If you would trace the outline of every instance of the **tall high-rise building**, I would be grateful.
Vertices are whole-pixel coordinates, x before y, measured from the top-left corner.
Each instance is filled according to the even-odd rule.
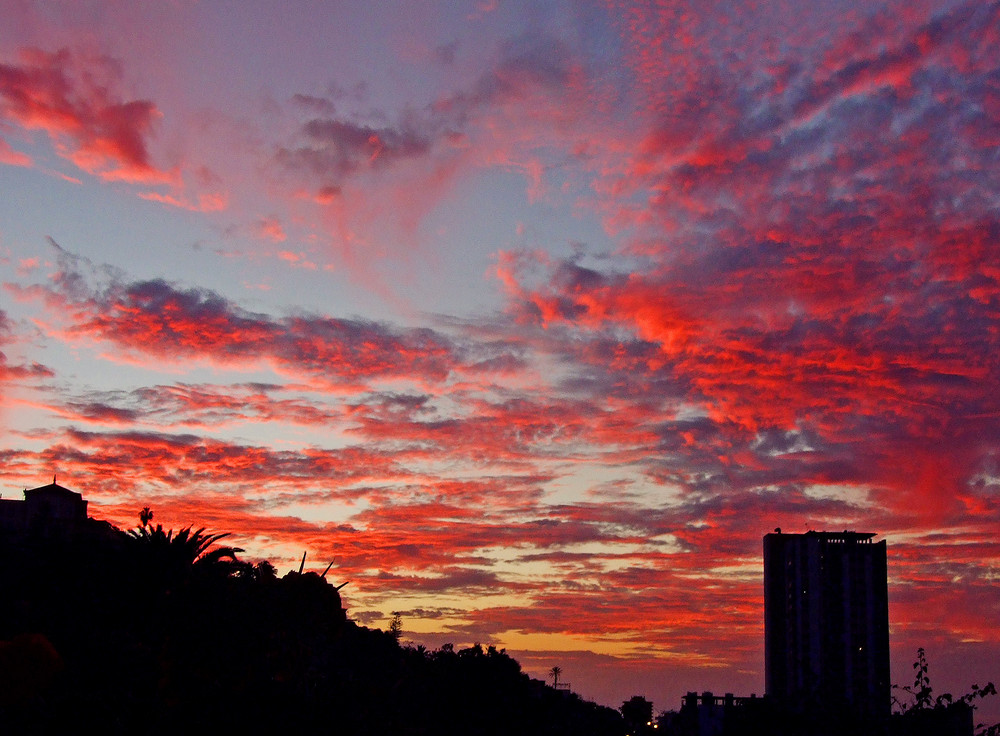
[[[783,534],[778,530],[763,539],[765,602],[765,685],[767,695],[790,709],[842,714],[864,719],[887,719],[891,705],[889,647],[886,542],[872,542],[875,534],[848,532],[808,532],[804,534]]]

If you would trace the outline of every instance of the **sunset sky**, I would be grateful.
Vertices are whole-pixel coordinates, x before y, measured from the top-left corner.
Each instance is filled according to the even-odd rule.
[[[0,0],[0,490],[7,499],[57,478],[89,500],[91,515],[131,528],[146,504],[164,526],[229,531],[248,559],[271,559],[283,573],[308,551],[307,569],[331,568],[353,620],[384,628],[392,611],[402,612],[404,639],[426,645],[488,643],[507,648],[536,677],[556,665],[580,695],[614,706],[636,693],[672,709],[686,690],[763,693],[762,535],[775,528],[873,531],[888,541],[893,682],[911,685],[915,648],[925,646],[936,691],[1000,680],[1000,2],[824,0],[601,2],[120,2]]]

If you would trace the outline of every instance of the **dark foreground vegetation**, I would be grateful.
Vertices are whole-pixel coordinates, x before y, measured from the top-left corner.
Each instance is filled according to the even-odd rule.
[[[348,620],[337,589],[317,573],[276,575],[270,563],[249,564],[238,560],[234,549],[216,546],[221,537],[185,530],[175,534],[148,525],[126,535],[103,522],[90,520],[72,537],[0,539],[0,730],[11,734],[88,732],[150,734],[213,732],[406,735],[529,734],[620,735],[626,730],[619,713],[527,677],[514,659],[492,647],[426,649],[401,646],[395,634],[366,628]]]
[[[337,588],[319,574],[292,572],[280,577],[268,562],[253,564],[238,559],[240,550],[224,546],[224,536],[185,529],[175,533],[149,524],[152,514],[145,509],[140,527],[125,533],[100,520],[42,526],[14,535],[0,533],[0,734],[56,734],[97,732],[115,734],[256,733],[400,736],[533,736],[611,736],[664,734],[678,736],[837,736],[848,733],[894,736],[1000,736],[1000,725],[972,727],[976,702],[997,692],[993,684],[974,685],[965,696],[933,695],[923,650],[914,664],[914,685],[897,689],[897,715],[877,723],[852,720],[847,709],[834,707],[784,708],[769,699],[722,699],[690,693],[680,710],[653,718],[653,704],[637,695],[616,711],[528,677],[507,653],[478,645],[457,650],[449,644],[435,651],[400,645],[398,617],[387,631],[363,628],[348,619]]]

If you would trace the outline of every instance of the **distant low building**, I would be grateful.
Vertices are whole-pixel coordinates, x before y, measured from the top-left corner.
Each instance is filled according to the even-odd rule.
[[[731,734],[757,734],[756,728],[763,720],[765,701],[755,695],[746,698],[727,693],[721,697],[707,691],[700,694],[692,691],[687,693],[682,700],[682,705],[679,711],[664,714],[658,719],[661,732],[667,736],[727,736]]]
[[[38,488],[23,490],[23,499],[0,499],[0,533],[9,538],[21,537],[31,535],[48,536],[69,534],[86,524],[88,502],[78,493],[57,484],[54,476],[52,483]]]

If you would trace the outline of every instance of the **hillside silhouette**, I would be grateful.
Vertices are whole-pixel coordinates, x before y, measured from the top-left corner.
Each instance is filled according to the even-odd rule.
[[[528,677],[512,657],[492,647],[426,649],[402,646],[393,633],[366,628],[348,620],[338,590],[317,573],[294,571],[279,577],[268,562],[253,564],[239,560],[237,549],[220,545],[223,536],[189,528],[174,532],[144,524],[128,534],[92,518],[70,536],[36,534],[14,539],[0,536],[0,591],[0,719],[6,733],[69,733],[100,729],[104,733],[157,734],[243,730],[250,733],[369,734],[523,734],[617,736],[626,731],[619,713]]]

